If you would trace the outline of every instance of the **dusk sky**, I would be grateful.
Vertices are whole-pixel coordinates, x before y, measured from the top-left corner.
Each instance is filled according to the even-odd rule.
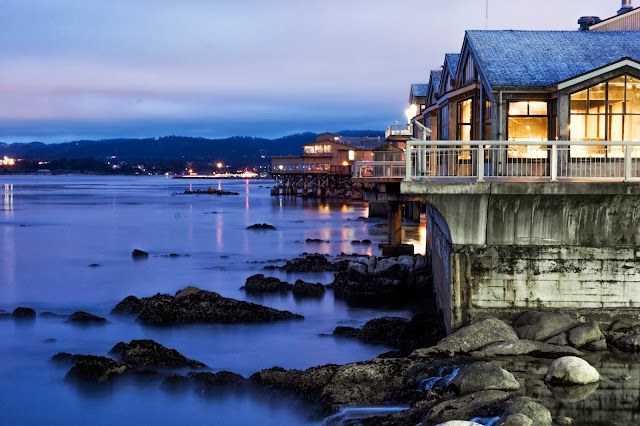
[[[0,0],[0,58],[0,142],[58,142],[84,138],[94,139],[175,135],[218,137],[237,135],[276,137],[298,132],[352,129],[383,129],[395,119],[402,120],[411,83],[427,83],[428,70],[440,68],[445,53],[459,53],[466,29],[485,29],[485,0],[434,1],[426,0],[113,0]],[[577,20],[581,15],[612,16],[620,7],[620,0],[545,0],[525,1],[489,0],[489,29],[538,29],[577,30]]]

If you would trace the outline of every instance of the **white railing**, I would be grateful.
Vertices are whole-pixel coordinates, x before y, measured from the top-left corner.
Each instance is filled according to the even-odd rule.
[[[412,124],[396,124],[395,125],[391,125],[386,129],[385,134],[385,138],[388,138],[392,136],[407,136],[411,137],[413,133]]]
[[[406,155],[405,180],[465,178],[481,181],[488,180],[515,179],[553,181],[564,180],[617,180],[628,181],[640,179],[640,142],[582,141],[457,141],[420,141],[413,139],[407,142]]]
[[[353,164],[353,172],[352,174],[353,178],[362,179],[369,179],[374,180],[383,178],[387,179],[391,178],[400,179],[404,178],[406,174],[406,165],[404,161],[361,161]]]

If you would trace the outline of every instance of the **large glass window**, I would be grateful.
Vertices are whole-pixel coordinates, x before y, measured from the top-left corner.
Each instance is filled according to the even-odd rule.
[[[624,75],[599,84],[571,95],[570,114],[570,140],[587,141],[640,141],[640,79],[628,75]],[[572,157],[620,157],[624,157],[624,149],[620,146],[607,148],[604,144],[591,146],[571,146],[570,153]],[[640,157],[640,148],[634,148],[632,153],[633,157]]]
[[[544,101],[519,101],[517,102],[509,102],[508,111],[508,140],[512,141],[543,142],[548,141],[548,104]],[[508,158],[536,158],[540,159],[547,158],[547,146],[542,144],[538,145],[508,145]]]
[[[449,124],[449,116],[448,105],[444,105],[439,111],[439,140],[449,140],[449,134],[448,130]]]
[[[472,120],[473,116],[472,112],[473,104],[473,99],[471,98],[457,103],[457,140],[468,141],[472,140]],[[458,155],[458,160],[470,160],[471,156],[470,145],[461,145],[462,149]]]

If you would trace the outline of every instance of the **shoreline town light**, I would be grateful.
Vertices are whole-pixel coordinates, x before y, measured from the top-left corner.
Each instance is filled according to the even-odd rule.
[[[415,117],[417,114],[417,107],[415,104],[411,104],[410,106],[405,109],[405,114],[407,118],[407,123],[411,123],[411,119]]]

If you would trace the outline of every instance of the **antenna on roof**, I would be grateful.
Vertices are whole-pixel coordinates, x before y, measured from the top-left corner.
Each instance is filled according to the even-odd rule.
[[[485,30],[488,30],[489,28],[489,0],[486,0],[485,5]]]

